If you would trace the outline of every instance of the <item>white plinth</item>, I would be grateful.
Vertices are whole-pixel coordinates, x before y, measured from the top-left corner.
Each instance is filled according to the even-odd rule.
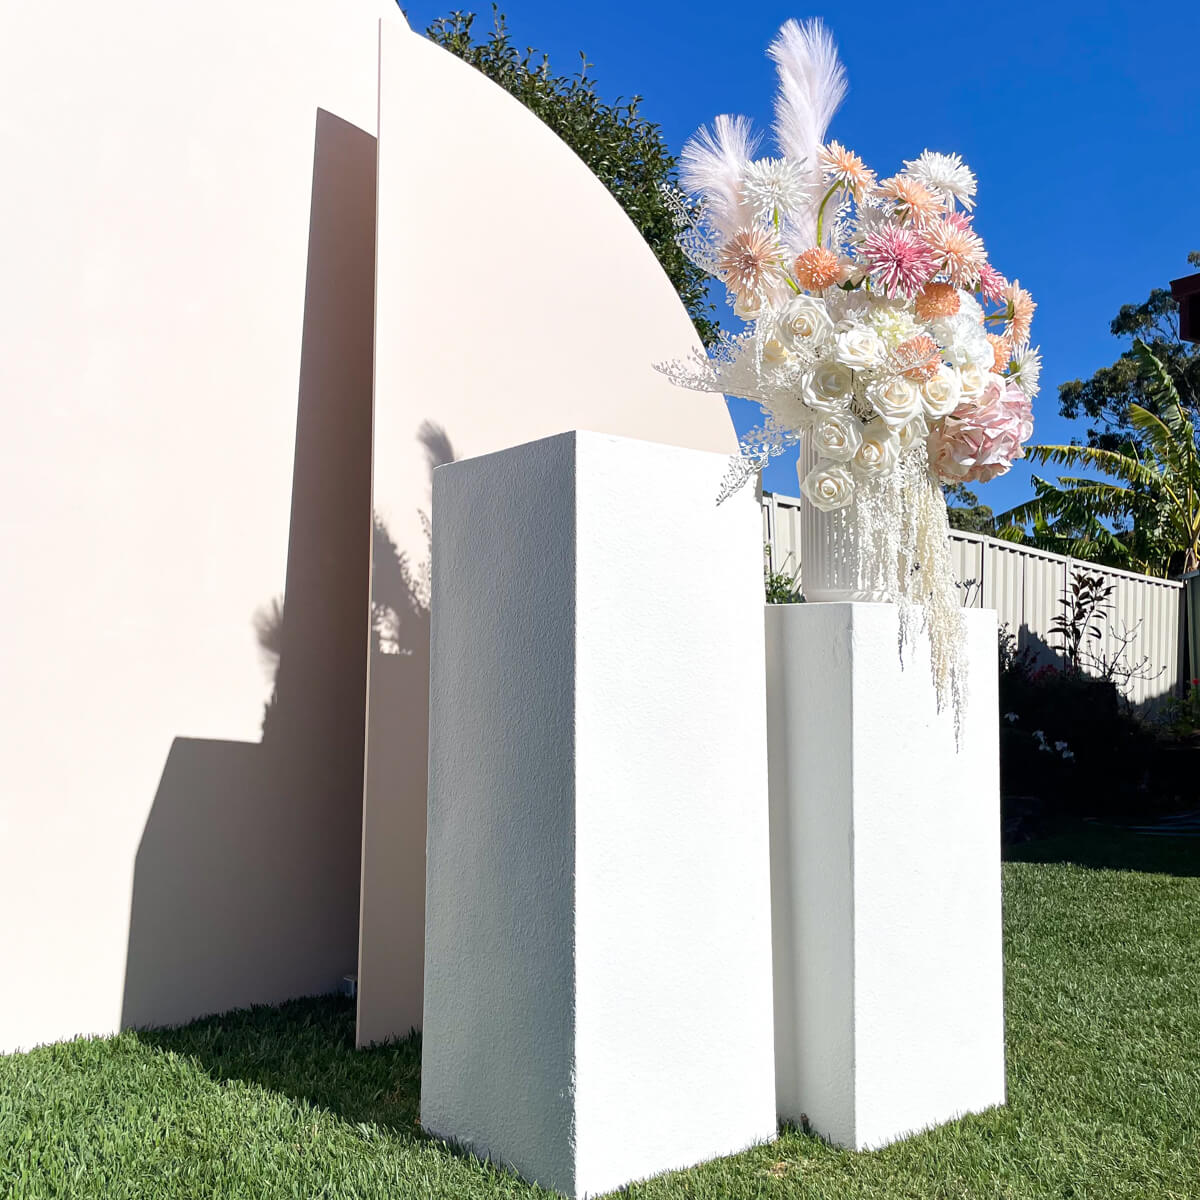
[[[950,713],[937,714],[925,643],[897,658],[898,613],[890,604],[827,603],[767,607],[767,641],[777,1086],[780,1118],[798,1123],[805,1116],[817,1132],[844,1146],[867,1149],[1005,1100],[1000,879],[996,618],[991,611],[969,610],[970,696],[961,746],[956,752]]]
[[[727,457],[589,433],[571,433],[439,468],[435,472],[426,944],[421,1119],[426,1129],[571,1196],[594,1195],[656,1173],[736,1151],[775,1134],[761,570],[761,517],[751,491],[715,505]]]

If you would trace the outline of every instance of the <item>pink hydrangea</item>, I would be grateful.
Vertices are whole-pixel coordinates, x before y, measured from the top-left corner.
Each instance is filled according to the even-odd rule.
[[[929,435],[928,448],[931,465],[938,475],[949,482],[986,482],[1008,471],[1013,461],[1024,457],[1023,443],[1032,435],[1032,405],[1020,387],[991,375],[979,399],[964,403]]]

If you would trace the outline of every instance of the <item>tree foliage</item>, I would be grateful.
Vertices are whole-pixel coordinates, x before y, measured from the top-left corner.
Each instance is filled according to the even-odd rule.
[[[1155,412],[1155,385],[1143,361],[1131,346],[1116,362],[1097,371],[1090,379],[1066,382],[1059,387],[1060,414],[1069,419],[1081,418],[1090,422],[1087,433],[1088,446],[1116,451],[1129,440],[1140,444],[1143,435],[1131,418],[1132,405]],[[1195,418],[1200,416],[1200,347],[1182,342],[1178,334],[1178,306],[1168,289],[1155,289],[1143,304],[1125,304],[1109,327],[1114,337],[1142,340],[1174,381],[1183,407]],[[1189,264],[1200,268],[1200,252],[1194,251],[1187,255]]]
[[[1034,477],[1035,499],[1004,514],[1009,526],[1003,534],[1022,541],[1022,526],[1032,521],[1034,543],[1089,561],[1102,562],[1163,576],[1200,569],[1200,458],[1193,407],[1185,403],[1168,363],[1139,337],[1132,348],[1145,403],[1129,401],[1124,415],[1131,432],[1114,449],[1104,445],[1039,445],[1028,450],[1035,462],[1070,467],[1087,466],[1108,478],[1098,479],[1064,475],[1056,483]]]
[[[704,343],[712,343],[718,330],[707,294],[705,273],[686,258],[676,243],[676,226],[661,187],[677,182],[676,159],[669,152],[659,126],[641,116],[641,96],[607,102],[598,95],[596,81],[588,73],[592,66],[581,52],[579,72],[569,75],[554,71],[547,55],[529,47],[521,51],[512,43],[504,15],[493,5],[493,29],[483,38],[476,37],[474,13],[455,11],[433,22],[427,30],[429,38],[476,68],[524,104],[566,142],[608,188],[646,240],[677,291]]]

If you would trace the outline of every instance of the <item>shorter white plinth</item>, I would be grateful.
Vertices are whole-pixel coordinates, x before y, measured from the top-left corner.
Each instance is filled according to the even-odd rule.
[[[438,468],[434,480],[428,851],[421,1119],[425,1129],[571,1196],[597,1195],[641,1178],[740,1150],[775,1135],[760,513],[750,490],[716,505],[727,457],[596,434],[576,432]]]
[[[767,606],[767,647],[777,1088],[779,1115],[848,1147],[870,1149],[957,1116],[1005,1102],[1000,874],[996,618],[992,611],[968,611],[969,697],[960,747],[955,746],[952,715],[937,712],[925,639],[898,656],[898,609],[886,604],[823,603]]]

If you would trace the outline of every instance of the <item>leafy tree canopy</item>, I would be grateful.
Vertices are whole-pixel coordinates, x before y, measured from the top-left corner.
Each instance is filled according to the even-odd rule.
[[[493,5],[493,29],[485,37],[476,37],[474,13],[455,11],[433,22],[426,31],[430,39],[478,69],[525,105],[562,138],[609,189],[651,247],[687,309],[703,342],[712,343],[718,329],[707,294],[705,273],[686,258],[675,241],[676,228],[671,211],[662,194],[662,186],[677,183],[676,159],[669,153],[659,126],[646,120],[640,112],[641,96],[607,102],[597,93],[596,82],[588,73],[592,66],[581,52],[578,73],[568,75],[554,71],[547,55],[528,47],[522,52],[512,44],[504,15]]]
[[[1153,374],[1131,346],[1110,366],[1099,369],[1090,379],[1066,382],[1059,386],[1060,414],[1067,418],[1088,420],[1088,446],[1116,451],[1131,441],[1142,449],[1144,438],[1130,414],[1133,404],[1155,412],[1155,387]],[[1178,306],[1168,289],[1154,289],[1144,303],[1124,305],[1109,327],[1117,338],[1139,339],[1147,345],[1155,359],[1162,363],[1175,383],[1181,403],[1194,417],[1200,416],[1200,347],[1181,341],[1178,334]],[[1193,251],[1186,257],[1192,266],[1200,267],[1200,251]]]

